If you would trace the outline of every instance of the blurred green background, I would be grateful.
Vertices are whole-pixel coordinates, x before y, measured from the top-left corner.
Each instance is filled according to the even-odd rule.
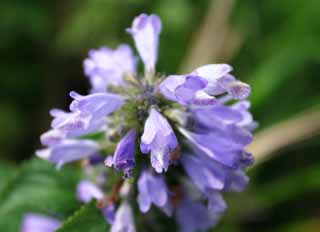
[[[319,77],[320,65],[320,0],[213,0],[158,0],[58,0],[54,1],[20,0],[1,0],[0,17],[0,68],[1,72],[0,85],[0,141],[1,175],[7,172],[7,166],[13,166],[30,157],[36,149],[40,147],[38,136],[49,127],[50,118],[47,110],[53,107],[61,107],[66,109],[70,101],[68,94],[71,89],[85,94],[89,86],[82,70],[82,62],[90,48],[97,48],[103,45],[113,47],[123,42],[132,44],[131,37],[123,30],[131,25],[132,18],[142,12],[159,14],[163,22],[157,70],[167,74],[187,72],[202,64],[228,62],[234,66],[234,74],[240,79],[251,84],[253,91],[251,98],[253,114],[260,125],[255,143],[250,147],[257,159],[257,163],[249,172],[252,181],[248,190],[244,193],[228,195],[229,211],[214,231],[242,232],[249,231],[320,232],[320,107],[320,81]]]

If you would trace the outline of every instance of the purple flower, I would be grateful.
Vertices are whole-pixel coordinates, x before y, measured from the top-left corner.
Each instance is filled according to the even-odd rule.
[[[104,196],[103,192],[97,185],[90,181],[86,180],[83,180],[78,183],[76,191],[77,198],[80,202],[87,203],[94,199],[99,200],[103,200]],[[113,224],[115,215],[115,211],[114,204],[110,202],[107,206],[100,209],[105,219],[109,224]]]
[[[85,114],[78,111],[68,113],[58,109],[54,109],[49,112],[54,118],[52,121],[51,125],[55,132],[52,132],[43,134],[42,142],[44,145],[48,145],[55,141],[58,139],[60,140],[64,137],[75,137],[90,133],[104,129],[106,123],[104,118],[100,117],[101,118],[93,118],[92,114],[85,113]]]
[[[239,192],[243,191],[246,187],[249,181],[249,177],[245,175],[244,171],[243,171],[239,169],[231,172],[230,171],[229,177],[226,182],[225,185],[224,190],[228,191]]]
[[[122,105],[125,99],[121,96],[116,94],[106,93],[99,93],[91,94],[84,96],[81,95],[73,91],[71,93],[70,91],[70,96],[74,99],[70,105],[70,110],[73,112],[81,112],[81,114],[86,115],[92,115],[92,117],[96,120],[109,114],[119,109]]]
[[[253,120],[253,116],[252,115],[249,111],[250,106],[250,102],[248,101],[242,100],[244,101],[240,101],[230,106],[231,109],[240,113],[241,115],[241,119],[236,122],[237,125],[246,129],[250,131],[252,131],[257,128],[258,124]]]
[[[158,40],[161,29],[161,22],[159,16],[154,15],[141,14],[135,18],[133,22],[132,27],[126,30],[132,35],[137,49],[144,63],[147,72],[155,72],[155,65],[157,60],[158,46]]]
[[[106,221],[111,225],[114,223],[115,219],[115,207],[113,203],[109,204],[108,203],[107,207],[101,209],[101,211]]]
[[[201,105],[211,105],[216,103],[216,99],[213,97],[207,94],[204,90],[208,83],[206,80],[198,76],[192,75],[173,75],[167,77],[159,86],[161,92],[167,99],[178,102],[182,105],[186,106],[190,104]]]
[[[104,195],[101,189],[93,183],[91,181],[83,180],[78,183],[76,190],[77,199],[81,202],[82,202],[86,203],[92,201],[90,200],[94,199],[98,200],[103,198],[104,196]]]
[[[134,220],[131,207],[129,205],[127,202],[123,202],[117,210],[116,213],[114,221],[111,228],[111,232],[134,232],[136,231],[134,223]]]
[[[60,142],[64,139],[66,138],[66,134],[60,130],[52,129],[42,134],[40,137],[41,144],[44,145],[48,146],[56,144]]]
[[[78,200],[85,203],[94,200],[98,202],[97,206],[111,226],[110,232],[135,232],[133,212],[128,200],[136,197],[141,213],[147,213],[153,204],[170,217],[174,215],[182,232],[190,232],[203,231],[216,224],[227,207],[222,194],[226,192],[240,192],[245,188],[249,180],[243,169],[253,163],[253,156],[244,149],[252,140],[252,131],[257,125],[249,111],[250,103],[244,99],[248,97],[251,91],[250,86],[238,80],[231,73],[233,68],[227,64],[211,64],[202,66],[187,74],[179,75],[169,75],[162,81],[155,68],[158,55],[158,42],[161,29],[161,22],[158,16],[142,14],[134,19],[131,28],[127,29],[133,39],[144,66],[144,72],[140,75],[136,68],[136,59],[128,45],[121,45],[115,49],[104,47],[90,51],[88,57],[84,62],[84,71],[91,84],[91,94],[81,95],[73,91],[69,93],[73,100],[70,105],[70,113],[55,109],[50,112],[53,117],[50,130],[41,135],[41,143],[48,148],[37,151],[37,155],[54,163],[60,168],[64,163],[85,159],[81,166],[87,179],[95,182],[83,180],[78,183],[76,193]],[[141,132],[143,122],[144,128],[139,142],[141,153],[150,155],[150,167],[145,167],[143,160],[136,163],[135,150],[136,135]],[[123,180],[116,174],[117,180],[105,183],[110,170],[100,165],[104,161],[105,165],[122,172],[126,178],[133,176],[133,168],[137,169],[136,178]],[[169,193],[164,174],[171,164],[181,164],[177,178],[173,178]],[[179,129],[178,135],[186,137],[178,144],[174,129]],[[112,149],[117,144],[110,156],[103,157],[107,150]],[[104,189],[110,194],[107,198]],[[117,141],[118,135],[124,136]]]
[[[195,146],[210,157],[219,162],[227,166],[232,167],[238,167],[241,165],[245,146],[252,142],[252,135],[246,130],[231,124],[219,129],[219,125],[213,129],[206,131],[207,132],[202,131],[198,133],[188,131],[184,129],[180,128],[181,133]],[[214,125],[214,122],[211,123]]]
[[[158,175],[154,175],[152,174],[148,171],[143,171],[140,176],[137,183],[138,187],[139,194],[138,195],[138,202],[141,212],[146,213],[150,208],[152,203],[161,208],[165,206],[167,202],[168,198],[168,193],[166,185],[162,176]]]
[[[108,84],[119,86],[125,86],[126,84],[123,78],[126,73],[134,74],[136,67],[136,59],[133,55],[131,48],[127,44],[122,44],[113,50],[109,48],[105,47],[95,50],[90,50],[88,58],[84,60],[84,71],[86,75],[89,79],[92,87],[91,92],[106,92]]]
[[[244,173],[241,169],[245,166],[245,164],[241,165],[237,168],[231,168],[220,163],[209,157],[203,152],[195,147],[191,148],[196,155],[184,154],[181,159],[182,164],[187,174],[191,179],[194,184],[198,187],[198,189],[208,196],[212,195],[212,192],[223,190],[240,192],[245,188],[249,180],[249,179]],[[251,159],[243,156],[243,160],[247,159],[249,160]]]
[[[136,133],[134,129],[131,129],[120,141],[117,145],[115,152],[111,160],[111,157],[107,157],[105,163],[108,167],[113,165],[116,169],[124,171],[125,175],[129,177],[131,175],[131,171],[135,164],[134,156],[135,150],[135,143]]]
[[[208,85],[205,90],[208,94],[213,95],[217,95],[222,94],[227,92],[230,95],[235,99],[243,99],[248,97],[251,91],[250,86],[244,83],[237,80],[231,75],[229,74],[232,70],[232,66],[225,64],[208,64],[210,65],[205,65],[198,68],[194,70],[191,74],[199,76],[207,80],[208,81]]]
[[[166,119],[156,110],[153,107],[150,111],[149,116],[145,122],[143,136],[142,134],[140,148],[142,153],[147,153],[151,152],[151,164],[154,169],[160,174],[163,170],[167,171],[169,164],[169,152],[177,147],[177,140],[175,135],[171,127]]]
[[[29,213],[29,214],[24,215],[21,227],[21,232],[53,232],[60,227],[61,223],[61,222],[51,217],[46,216],[38,214]]]
[[[211,212],[215,214],[222,214],[227,208],[227,206],[222,196],[221,192],[217,191],[212,191],[212,190],[206,192],[206,196],[208,199],[208,208],[210,211]]]
[[[215,214],[208,210],[205,206],[200,203],[193,202],[192,200],[186,197],[184,199],[179,205],[176,212],[176,218],[178,223],[180,227],[180,231],[183,232],[189,232],[204,231],[211,227],[215,225],[220,217],[220,215],[219,214]]]
[[[97,143],[90,140],[80,140],[66,139],[61,142],[50,147],[45,149],[39,150],[36,153],[37,156],[41,158],[49,160],[54,163],[57,164],[57,167],[60,168],[66,163],[75,161],[86,158],[92,155],[98,150],[99,146]]]
[[[188,154],[183,154],[181,161],[184,168],[186,172],[196,186],[203,192],[205,192],[210,189],[215,190],[222,190],[224,187],[226,179],[228,174],[226,169],[218,163],[207,159],[201,159],[200,157]]]

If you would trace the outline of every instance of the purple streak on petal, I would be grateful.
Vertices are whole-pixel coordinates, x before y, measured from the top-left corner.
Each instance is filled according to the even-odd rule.
[[[20,231],[23,232],[53,232],[60,227],[61,223],[61,222],[51,217],[46,216],[38,214],[29,213],[23,216],[22,223]]]
[[[132,210],[130,206],[127,202],[123,202],[117,210],[115,216],[114,222],[111,227],[111,232],[136,232]]]
[[[132,35],[137,49],[144,63],[145,67],[147,71],[154,71],[157,59],[158,53],[158,44],[159,36],[161,29],[161,22],[159,17],[154,15],[141,14],[135,18],[132,24],[132,27],[126,30]]]
[[[123,78],[125,73],[130,73],[134,75],[136,67],[136,59],[133,55],[131,48],[127,44],[123,44],[114,49],[115,50],[105,47],[95,50],[90,50],[88,58],[84,60],[83,67],[84,65],[84,71],[86,75],[89,79],[92,86],[91,93],[102,92],[106,92],[108,84],[119,86],[125,86],[126,84]]]
[[[141,212],[145,213],[146,212],[150,209],[152,203],[153,203],[160,208],[165,206],[167,202],[168,198],[168,193],[166,185],[162,176],[156,175],[151,174],[149,171],[143,171],[140,176],[138,182],[138,190],[139,192],[138,197],[138,201]]]
[[[89,202],[93,199],[98,199],[96,200],[102,199],[104,195],[101,189],[93,183],[91,181],[83,180],[79,182],[76,189],[76,195],[78,200],[85,203]]]
[[[159,173],[168,169],[169,163],[169,152],[177,147],[177,140],[175,135],[171,127],[168,122],[159,112],[152,108],[144,126],[144,130],[143,134],[141,138],[141,144],[140,146],[142,153],[151,153],[151,163],[154,169]]]

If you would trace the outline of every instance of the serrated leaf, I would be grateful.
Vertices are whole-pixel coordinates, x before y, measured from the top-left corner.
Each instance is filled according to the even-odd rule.
[[[23,215],[30,212],[36,213],[40,213],[60,219],[67,218],[79,205],[76,200],[74,190],[80,176],[80,172],[75,167],[66,167],[59,171],[57,171],[53,165],[45,161],[34,159],[25,163],[16,174],[2,189],[0,193],[0,231],[13,232],[19,231],[19,229]]]
[[[56,231],[58,232],[105,232],[109,231],[109,226],[99,209],[96,207],[94,202],[91,202],[91,203],[84,205],[69,218],[64,222],[61,228]]]

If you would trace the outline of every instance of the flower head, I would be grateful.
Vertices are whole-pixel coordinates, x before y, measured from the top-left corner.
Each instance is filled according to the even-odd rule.
[[[73,91],[69,94],[73,99],[69,107],[70,112],[55,109],[50,112],[53,117],[50,130],[41,136],[41,142],[46,148],[37,152],[38,156],[54,163],[59,167],[68,162],[82,160],[81,165],[87,180],[80,181],[76,190],[78,200],[85,203],[94,200],[106,220],[111,225],[111,232],[135,232],[134,218],[130,204],[130,199],[136,199],[141,212],[147,214],[153,204],[168,216],[174,216],[178,223],[182,232],[204,231],[215,225],[227,207],[223,197],[223,192],[238,192],[244,190],[249,180],[243,170],[253,162],[253,157],[245,148],[253,140],[252,131],[258,126],[249,110],[250,104],[246,99],[251,91],[250,86],[235,78],[231,73],[233,69],[229,64],[209,64],[197,68],[190,73],[179,75],[159,75],[156,70],[159,36],[161,29],[161,22],[159,16],[142,14],[134,19],[131,28],[127,29],[133,39],[144,66],[144,73],[139,73],[136,69],[136,59],[128,45],[121,45],[114,50],[106,47],[90,51],[89,56],[84,62],[85,73],[91,84],[91,94],[81,95]],[[122,176],[105,167],[106,165],[124,173]],[[186,183],[192,187],[187,189]]]

